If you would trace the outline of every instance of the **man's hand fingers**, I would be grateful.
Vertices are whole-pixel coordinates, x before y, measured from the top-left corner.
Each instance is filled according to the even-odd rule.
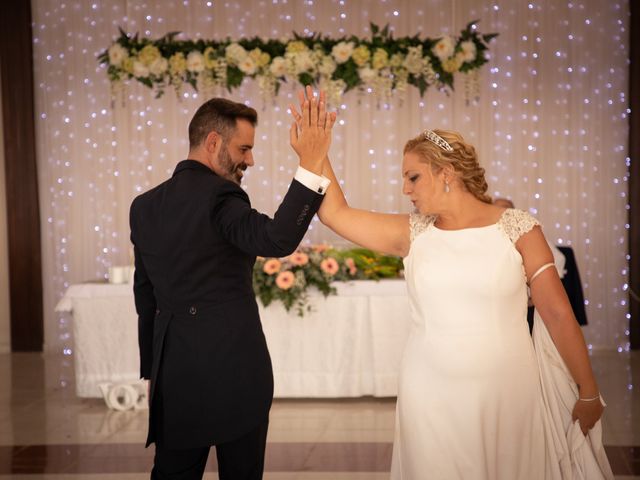
[[[297,125],[300,126],[300,125],[302,121],[302,117],[300,114],[292,104],[290,104],[289,107],[290,113]]]
[[[318,125],[325,128],[332,128],[327,123],[330,118],[330,113],[327,112],[326,91],[321,89],[319,92],[319,99],[321,110],[320,108],[319,120]]]
[[[323,129],[326,128],[327,113],[326,110],[326,104],[321,95],[319,102],[318,109],[318,126]]]
[[[311,94],[310,101],[310,125],[315,128],[318,124],[318,111],[319,113],[318,105],[318,101],[316,97],[312,95]]]
[[[300,89],[299,91],[298,89],[298,94],[297,94],[300,107],[302,110],[302,107],[304,103],[305,97],[305,93],[304,89]]]
[[[304,128],[309,126],[310,122],[310,104],[308,100],[303,101],[302,110],[302,121],[301,128]]]
[[[309,123],[317,126],[317,99],[314,95],[312,87],[309,85],[305,86],[305,91],[307,102],[309,102],[310,114],[310,122],[313,122],[315,119],[315,123]]]
[[[290,144],[293,146],[297,144],[298,140],[297,124],[294,120],[291,125],[290,130]]]

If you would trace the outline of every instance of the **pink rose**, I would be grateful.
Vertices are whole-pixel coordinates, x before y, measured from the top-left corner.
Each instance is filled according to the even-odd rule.
[[[263,267],[263,271],[268,275],[272,275],[279,271],[281,267],[281,263],[279,260],[275,259],[270,259],[265,262],[265,263]]]
[[[302,252],[295,252],[289,257],[289,261],[294,265],[297,266],[303,266],[307,264],[309,260],[309,259],[308,255]]]
[[[276,284],[280,289],[284,290],[288,290],[293,286],[295,278],[294,274],[290,271],[284,271],[279,273],[276,279]]]
[[[327,274],[329,275],[333,275],[338,272],[339,268],[338,262],[333,258],[332,257],[328,257],[322,261],[320,265],[322,270]]]
[[[348,257],[345,259],[345,263],[349,270],[350,275],[353,276],[357,273],[357,268],[354,261],[352,257]]]

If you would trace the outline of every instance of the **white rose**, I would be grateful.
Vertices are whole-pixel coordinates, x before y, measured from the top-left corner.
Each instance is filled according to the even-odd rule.
[[[248,55],[247,51],[240,45],[236,43],[232,43],[226,47],[225,52],[225,56],[228,63],[232,65],[237,65],[241,63]]]
[[[415,57],[407,57],[403,65],[408,72],[415,75],[422,71],[423,65],[422,59]]]
[[[401,53],[397,53],[392,55],[389,61],[389,65],[394,68],[401,67],[404,61],[404,57]]]
[[[293,62],[294,74],[297,75],[313,70],[315,64],[311,55],[309,51],[304,51],[292,55],[290,57]]]
[[[254,60],[250,56],[246,56],[238,65],[238,68],[243,72],[248,75],[254,75],[257,69],[257,66]]]
[[[187,62],[187,70],[189,71],[198,73],[203,71],[205,68],[205,62],[204,57],[201,52],[197,51],[191,51],[188,55],[186,60]]]
[[[320,90],[324,90],[326,92],[327,100],[329,104],[335,105],[339,103],[346,87],[346,83],[341,79],[336,80],[332,80],[326,77],[320,77],[318,87]]]
[[[462,56],[462,52],[449,58],[442,62],[442,67],[445,72],[454,73],[458,71],[462,65],[463,61]]]
[[[149,68],[145,66],[142,62],[136,60],[133,64],[133,75],[136,77],[144,78],[149,76]]]
[[[360,69],[359,68],[358,73],[360,78],[365,84],[369,83],[374,80],[377,76],[377,72],[373,69],[368,67],[365,67]]]
[[[118,43],[114,43],[109,49],[108,52],[109,60],[110,64],[117,67],[121,65],[125,58],[129,57],[127,49],[126,49]]]
[[[330,76],[333,74],[337,67],[336,63],[331,56],[324,56],[321,61],[318,69],[320,73],[326,76]]]
[[[354,48],[353,42],[340,42],[334,46],[331,53],[333,57],[338,64],[344,63],[349,60],[353,52]]]
[[[447,59],[453,55],[455,48],[455,44],[452,38],[448,36],[445,36],[437,42],[435,46],[432,49],[433,54],[437,57],[442,61]]]
[[[463,58],[465,62],[471,62],[475,61],[477,52],[476,46],[474,42],[469,40],[470,41],[465,41],[461,43]]]
[[[153,62],[149,67],[150,73],[156,76],[160,76],[166,72],[168,68],[168,62],[166,58],[160,57]]]
[[[294,61],[293,57],[290,55],[286,54],[285,59],[285,67],[287,71],[287,75],[293,76],[297,75],[296,67]]]
[[[281,77],[287,75],[287,62],[284,57],[278,56],[273,59],[270,65],[269,69],[272,75],[276,77]]]
[[[437,75],[433,68],[433,67],[429,59],[426,59],[422,74],[425,80],[429,85],[434,84],[437,80]]]
[[[414,75],[419,74],[422,70],[424,66],[424,62],[423,58],[419,52],[410,52],[405,58],[403,62],[403,66],[409,73]]]

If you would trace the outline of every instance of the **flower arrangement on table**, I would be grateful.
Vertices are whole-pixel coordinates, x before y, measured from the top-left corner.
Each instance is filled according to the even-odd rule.
[[[254,291],[265,307],[276,301],[280,301],[288,312],[294,307],[298,315],[303,316],[305,311],[311,311],[311,306],[308,301],[308,288],[315,287],[326,297],[337,292],[331,282],[338,281],[390,278],[401,278],[403,273],[402,258],[379,254],[367,249],[357,248],[345,250],[336,250],[326,245],[315,245],[310,247],[302,247],[288,257],[280,259],[259,257],[254,265],[253,276]]]
[[[124,80],[135,80],[154,90],[159,98],[169,86],[179,95],[184,84],[190,85],[196,90],[212,96],[215,89],[225,89],[230,92],[248,77],[257,80],[263,96],[268,99],[277,94],[283,83],[290,82],[316,86],[326,90],[331,102],[339,101],[343,93],[356,88],[372,93],[386,100],[396,91],[403,92],[409,84],[417,87],[422,95],[432,85],[447,92],[453,89],[454,73],[475,73],[486,61],[487,43],[498,34],[481,35],[477,30],[477,21],[472,21],[455,37],[446,35],[435,38],[422,38],[418,36],[393,38],[388,26],[382,29],[371,23],[372,38],[368,39],[355,36],[332,38],[319,34],[304,36],[294,33],[293,39],[263,39],[258,37],[235,40],[176,40],[177,32],[172,32],[158,39],[130,36],[120,28],[120,35],[111,46],[98,56],[100,64],[106,65],[108,74],[114,88]]]

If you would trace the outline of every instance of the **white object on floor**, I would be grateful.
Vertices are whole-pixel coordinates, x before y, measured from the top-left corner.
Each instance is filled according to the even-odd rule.
[[[143,379],[136,382],[114,384],[108,383],[102,383],[98,385],[107,406],[111,409],[120,411],[133,410],[141,410],[148,409],[147,382]]]

